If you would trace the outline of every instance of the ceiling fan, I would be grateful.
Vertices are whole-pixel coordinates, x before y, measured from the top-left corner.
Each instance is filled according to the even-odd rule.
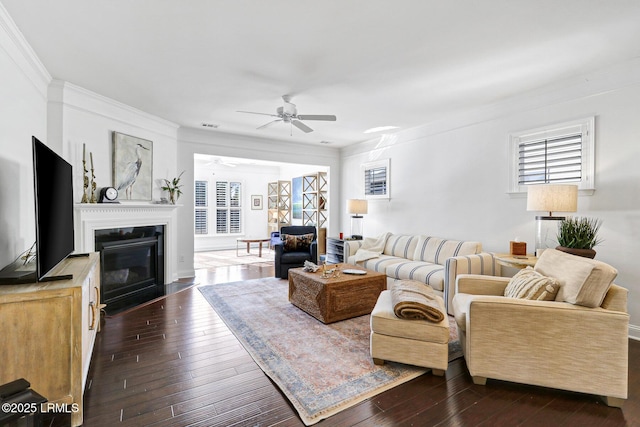
[[[263,125],[258,127],[257,129],[262,129],[279,122],[289,123],[291,125],[296,127],[306,133],[314,132],[312,131],[314,130],[301,121],[307,120],[336,121],[336,115],[298,115],[296,105],[290,102],[291,98],[290,95],[283,95],[282,98],[284,102],[282,107],[277,107],[276,114],[254,112],[248,111],[238,111],[238,112],[276,117],[276,119]]]

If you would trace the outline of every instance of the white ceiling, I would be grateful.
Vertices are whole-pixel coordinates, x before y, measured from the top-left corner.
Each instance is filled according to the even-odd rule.
[[[72,83],[186,127],[200,127],[203,122],[219,125],[218,131],[247,134],[316,144],[327,140],[337,147],[372,138],[362,132],[371,127],[391,125],[407,128],[435,121],[449,114],[482,106],[640,56],[640,0],[325,0],[319,1],[253,0],[0,0],[52,76]],[[308,135],[283,123],[261,130],[254,130],[269,121],[270,117],[235,112],[240,109],[274,114],[283,94],[290,94],[300,114],[336,114],[337,122],[304,122],[316,130]]]

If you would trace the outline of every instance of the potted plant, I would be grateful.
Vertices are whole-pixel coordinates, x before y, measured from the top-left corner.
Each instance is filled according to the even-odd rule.
[[[170,203],[175,204],[182,192],[180,188],[183,185],[179,182],[184,171],[182,171],[179,176],[172,179],[173,180],[164,179],[165,186],[160,187],[165,191],[169,191]]]
[[[598,237],[598,232],[602,222],[600,219],[583,217],[568,217],[561,221],[558,227],[558,233],[557,238],[559,245],[555,248],[561,251],[589,258],[595,258],[596,251],[592,248],[602,242]]]

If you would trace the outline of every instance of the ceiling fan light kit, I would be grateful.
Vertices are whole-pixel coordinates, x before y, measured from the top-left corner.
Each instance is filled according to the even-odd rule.
[[[265,115],[273,117],[276,117],[276,119],[258,127],[257,129],[262,129],[279,122],[289,123],[291,125],[296,127],[306,133],[314,132],[312,131],[314,130],[301,121],[304,120],[329,121],[336,121],[336,115],[298,115],[296,105],[290,102],[290,95],[283,95],[282,97],[284,102],[282,106],[276,108],[276,114],[245,111],[239,111],[237,112],[252,114]]]

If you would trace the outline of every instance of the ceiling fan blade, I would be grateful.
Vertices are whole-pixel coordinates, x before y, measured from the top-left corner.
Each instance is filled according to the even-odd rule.
[[[261,126],[255,129],[258,129],[256,130],[262,129],[268,127],[277,122],[279,122],[283,120],[281,119],[276,119]]]
[[[301,120],[313,120],[332,121],[336,121],[336,116],[334,115],[298,115],[297,118]]]
[[[298,128],[306,133],[314,132],[313,131],[313,129],[312,129],[300,121],[298,120],[292,120],[291,123]]]
[[[246,111],[241,111],[239,110],[235,112],[253,114],[260,115],[264,115],[274,117],[281,117],[275,114],[254,112]]]

